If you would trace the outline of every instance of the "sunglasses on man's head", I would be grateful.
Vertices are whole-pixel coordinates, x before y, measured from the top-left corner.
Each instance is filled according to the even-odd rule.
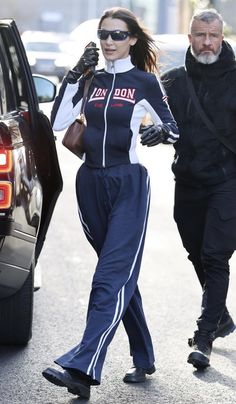
[[[112,40],[117,41],[122,41],[126,39],[127,37],[131,35],[132,34],[128,31],[124,31],[118,30],[109,31],[104,29],[98,29],[97,34],[98,38],[101,40],[107,40],[110,34]]]

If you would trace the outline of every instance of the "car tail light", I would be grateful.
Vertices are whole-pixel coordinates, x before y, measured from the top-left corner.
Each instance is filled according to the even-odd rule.
[[[12,194],[12,186],[11,182],[5,181],[0,181],[0,209],[7,209],[11,206]]]
[[[12,167],[12,150],[0,149],[0,173],[7,173],[11,171]]]

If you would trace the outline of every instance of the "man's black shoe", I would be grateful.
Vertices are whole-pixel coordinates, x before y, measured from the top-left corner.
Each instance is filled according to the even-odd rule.
[[[90,385],[87,381],[83,380],[80,379],[72,374],[72,372],[66,371],[66,370],[62,372],[52,368],[48,368],[42,372],[42,375],[50,382],[58,386],[62,387],[66,387],[70,393],[74,394],[80,397],[87,398],[87,400],[90,396]]]
[[[214,339],[221,337],[223,338],[231,333],[235,331],[236,327],[236,326],[233,321],[232,317],[229,315],[223,323],[220,323],[216,331],[215,330]]]
[[[134,366],[129,369],[122,380],[126,383],[137,383],[144,382],[146,379],[146,374],[150,375],[154,373],[156,370],[155,366],[153,365],[151,368],[147,369],[142,368],[140,367],[136,367]]]
[[[206,330],[197,330],[199,331],[195,331],[193,341],[193,350],[188,357],[187,362],[191,364],[196,368],[199,369],[203,369],[209,366],[210,364],[210,357],[212,349],[213,334],[210,332]]]
[[[213,336],[213,340],[220,337],[223,338],[235,331],[236,327],[236,326],[231,316],[229,314],[224,321],[225,322],[220,323],[218,327]],[[188,345],[191,347],[193,347],[194,343],[194,337],[188,339]]]

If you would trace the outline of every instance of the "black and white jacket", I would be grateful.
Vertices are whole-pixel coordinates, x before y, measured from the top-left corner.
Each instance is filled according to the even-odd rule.
[[[142,71],[133,66],[130,57],[112,62],[108,62],[105,69],[97,71],[91,84],[85,110],[87,125],[84,138],[85,156],[85,164],[94,167],[107,167],[121,164],[138,163],[138,157],[136,153],[136,146],[140,125],[145,115],[149,113],[154,124],[167,124],[170,130],[167,142],[174,143],[178,138],[178,130],[174,119],[167,104],[165,95],[158,78],[153,74]],[[68,127],[75,119],[79,113],[83,96],[84,80],[83,77],[77,84],[70,84],[64,79],[52,111],[51,119],[54,131],[59,131]]]

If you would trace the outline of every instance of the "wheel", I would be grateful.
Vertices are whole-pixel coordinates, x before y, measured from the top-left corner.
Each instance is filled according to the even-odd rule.
[[[33,271],[31,270],[26,280],[21,289],[11,296],[0,300],[0,344],[16,345],[27,344],[30,339],[32,335],[33,300]]]

